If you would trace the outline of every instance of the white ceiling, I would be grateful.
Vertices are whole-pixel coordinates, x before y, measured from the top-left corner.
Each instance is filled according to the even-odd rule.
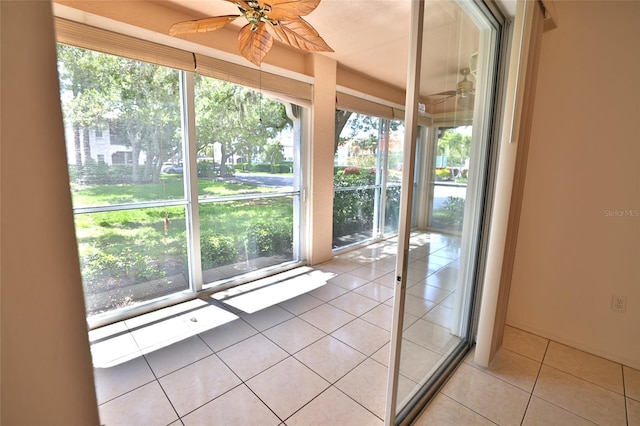
[[[404,89],[407,76],[408,51],[410,28],[411,0],[322,0],[318,7],[304,18],[313,26],[333,49],[333,53],[321,53],[336,60],[340,67],[365,75],[400,88]],[[423,69],[421,83],[421,95],[425,96],[448,90],[455,90],[457,81],[461,79],[459,69],[469,67],[471,54],[478,51],[479,30],[456,3],[449,1],[427,1],[426,5],[423,46]],[[198,18],[239,13],[236,6],[228,1],[218,0],[169,0],[160,2],[165,6]],[[241,17],[231,24],[239,28],[247,22]],[[215,37],[215,31],[206,36]]]

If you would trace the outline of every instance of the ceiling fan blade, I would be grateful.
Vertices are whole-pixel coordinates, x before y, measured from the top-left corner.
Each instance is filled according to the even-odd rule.
[[[277,25],[271,26],[272,29],[279,41],[296,48],[307,51],[318,51],[333,52],[333,51],[314,28],[301,17],[291,21],[285,21],[281,22]]]
[[[226,16],[211,17],[198,20],[184,21],[174,24],[170,27],[169,34],[173,36],[181,34],[188,34],[210,32],[222,28],[240,16],[238,15],[224,15]]]
[[[272,8],[271,12],[268,13],[269,18],[278,21],[287,21],[294,20],[301,16],[305,16],[312,12],[319,4],[321,0],[272,0],[267,2]],[[260,0],[260,4],[264,2]]]
[[[238,38],[238,44],[240,52],[245,58],[257,66],[260,66],[263,59],[273,45],[273,37],[266,29],[266,25],[264,22],[260,22],[256,30],[251,30],[251,24],[245,25],[240,31]]]

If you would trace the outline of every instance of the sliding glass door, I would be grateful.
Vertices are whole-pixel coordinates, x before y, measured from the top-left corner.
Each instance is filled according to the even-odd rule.
[[[482,241],[487,211],[487,186],[491,181],[490,167],[499,42],[501,26],[483,6],[476,3],[451,1],[421,2],[413,3],[413,32],[423,35],[413,40],[417,60],[411,69],[407,110],[413,112],[406,122],[407,130],[404,180],[413,175],[415,167],[418,171],[417,194],[413,194],[409,186],[403,188],[395,289],[394,312],[390,362],[387,424],[408,422],[431,395],[447,373],[469,351],[473,338],[474,301],[482,268]]]

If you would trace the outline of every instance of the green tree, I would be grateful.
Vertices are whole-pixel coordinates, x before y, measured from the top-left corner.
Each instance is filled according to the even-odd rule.
[[[220,174],[224,175],[228,158],[237,155],[243,157],[246,162],[251,163],[254,157],[264,150],[268,140],[275,137],[279,132],[291,124],[283,104],[265,97],[253,90],[227,82],[196,75],[196,120],[198,152],[205,152],[212,145],[219,143],[221,149]]]
[[[90,130],[104,126],[106,122],[105,118],[113,103],[113,81],[108,73],[102,71],[114,68],[114,57],[87,50],[61,44],[57,44],[58,66],[60,78],[61,97],[63,101],[63,109],[66,120],[70,122],[73,129],[75,153],[75,164],[78,170],[82,170],[84,165],[92,164],[90,141]],[[84,155],[84,164],[82,160]]]
[[[275,165],[284,161],[284,149],[282,145],[279,141],[274,139],[267,142],[263,149],[262,154],[263,161],[270,164],[272,173],[276,172],[275,171]]]

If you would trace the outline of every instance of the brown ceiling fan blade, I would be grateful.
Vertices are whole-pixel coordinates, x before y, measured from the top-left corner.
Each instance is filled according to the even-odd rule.
[[[319,51],[334,52],[313,27],[300,17],[295,20],[280,22],[280,24],[271,27],[276,35],[279,41],[299,49],[307,51]]]
[[[436,96],[452,96],[457,94],[457,91],[455,90],[448,90],[450,91],[446,91],[437,93],[427,96],[428,98]]]
[[[305,16],[312,12],[319,4],[321,0],[272,0],[264,2],[271,6],[272,10],[268,14],[269,18],[278,21],[287,21],[294,20],[301,16]]]
[[[183,34],[203,33],[217,30],[225,26],[240,16],[238,15],[224,15],[226,16],[211,17],[198,20],[184,21],[174,24],[170,27],[169,34],[173,36]]]
[[[245,25],[240,31],[238,38],[238,44],[240,52],[246,59],[258,66],[260,66],[263,59],[273,45],[273,36],[267,31],[265,22],[261,22],[258,26],[257,29],[252,31],[251,24]]]

